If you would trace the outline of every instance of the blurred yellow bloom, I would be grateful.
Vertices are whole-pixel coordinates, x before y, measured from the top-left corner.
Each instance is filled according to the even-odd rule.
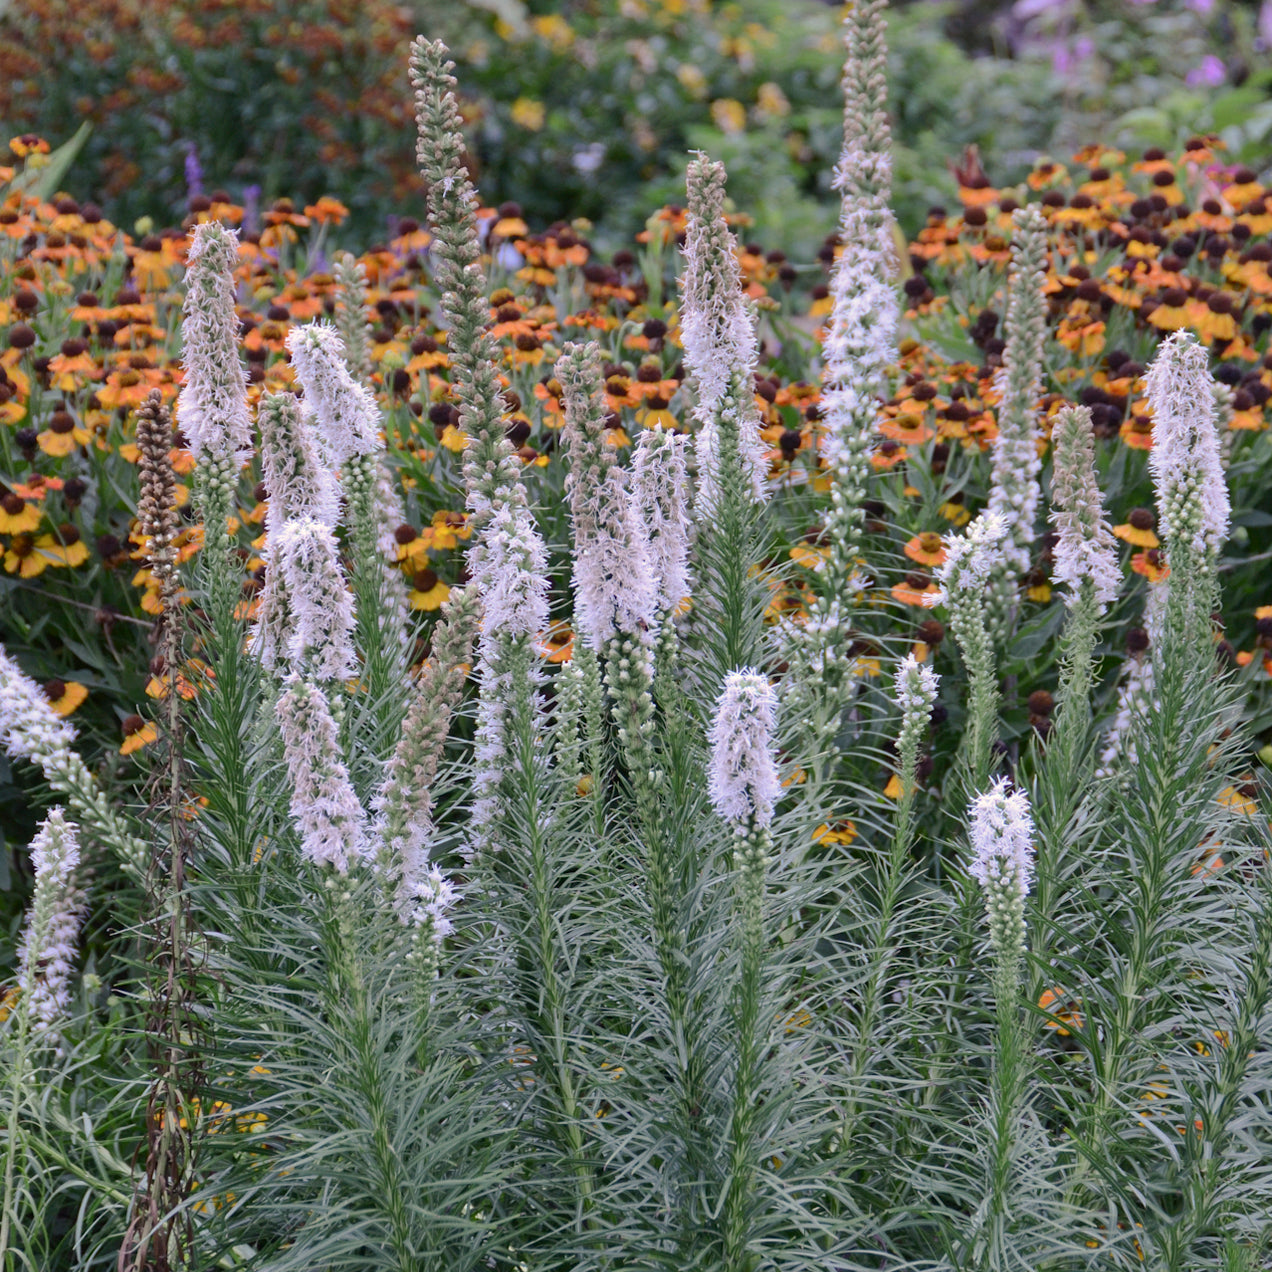
[[[711,117],[717,128],[729,135],[736,135],[744,131],[746,122],[746,110],[742,103],[733,98],[721,98],[712,102],[710,109]]]
[[[564,52],[571,47],[575,39],[575,33],[566,20],[558,14],[548,14],[531,17],[530,24],[535,33],[550,44],[557,52]]]
[[[526,97],[519,97],[514,102],[511,108],[511,118],[516,125],[529,131],[540,131],[544,124],[546,115],[545,108],[542,102]]]
[[[759,87],[757,98],[757,111],[764,118],[777,118],[787,115],[790,110],[790,104],[779,85],[773,82],[766,82]]]
[[[691,97],[698,98],[705,96],[708,87],[706,76],[698,67],[687,63],[683,63],[677,68],[676,75],[681,85]]]

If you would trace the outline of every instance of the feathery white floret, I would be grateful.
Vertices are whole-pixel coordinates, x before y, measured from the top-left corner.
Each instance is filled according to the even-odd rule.
[[[989,791],[975,798],[970,809],[970,830],[973,852],[969,873],[986,889],[1000,889],[1016,895],[1022,900],[1028,894],[1033,874],[1033,825],[1028,797],[1025,791],[1012,788],[1009,778],[1001,777],[994,782]]]
[[[1076,603],[1084,579],[1092,581],[1095,599],[1100,611],[1117,599],[1122,580],[1115,541],[1103,506],[1094,466],[1094,448],[1088,407],[1075,407],[1061,411],[1053,429],[1052,523],[1058,533],[1054,551],[1053,581],[1069,586],[1068,605]]]
[[[340,751],[337,726],[323,690],[293,673],[286,678],[276,708],[291,787],[290,810],[293,822],[301,837],[301,853],[317,866],[328,865],[345,874],[352,863],[369,855],[371,847],[366,815],[358,799]]]
[[[353,379],[347,366],[343,342],[337,329],[328,322],[316,321],[292,329],[287,336],[286,344],[299,381],[304,390],[304,410],[314,419],[329,461],[338,466],[354,455],[375,454],[380,447],[379,431],[380,423],[379,411],[373,392]]]
[[[729,672],[717,702],[709,736],[711,751],[708,779],[708,795],[717,813],[739,830],[747,830],[749,822],[760,827],[769,826],[780,791],[775,745],[777,696],[767,677],[752,668]]]
[[[270,568],[279,568],[284,582],[291,621],[288,654],[295,662],[304,663],[313,677],[323,681],[351,676],[356,662],[352,637],[354,626],[354,604],[340,565],[337,541],[330,526],[309,517],[283,523],[270,544]]]
[[[219,460],[229,458],[238,466],[251,456],[252,435],[247,398],[247,378],[238,348],[239,320],[235,310],[234,270],[237,264],[237,233],[214,220],[194,226],[187,255],[186,294],[183,306],[182,331],[185,380],[176,402],[179,425],[197,457]]]
[[[697,391],[695,452],[698,463],[698,514],[707,518],[719,503],[721,483],[740,483],[755,503],[767,499],[767,462],[753,390],[753,371],[759,353],[753,311],[742,289],[736,242],[724,218],[725,167],[700,154],[691,161],[686,173],[688,211],[680,322],[686,367],[692,372]],[[733,448],[737,471],[721,472],[722,454]]]
[[[901,662],[894,677],[895,701],[905,716],[917,715],[923,717],[925,723],[938,692],[939,677],[930,665],[919,663],[911,652]]]
[[[691,520],[686,455],[689,438],[663,429],[646,429],[638,439],[633,460],[632,495],[644,524],[649,544],[650,564],[657,592],[657,609],[660,614],[671,614],[690,594],[692,585],[689,567]]]
[[[991,481],[988,508],[1004,517],[1011,539],[1005,546],[1006,561],[1015,574],[1028,570],[1039,500],[1041,462],[1037,446],[1037,401],[1042,389],[1042,364],[1046,325],[1046,297],[1044,292],[1047,258],[1046,221],[1036,207],[1018,208],[1012,215],[1012,259],[1004,324],[1006,340],[1002,366],[994,378],[999,397],[998,435],[993,444]]]
[[[1196,554],[1216,553],[1228,532],[1230,501],[1221,458],[1213,380],[1208,368],[1208,352],[1189,331],[1181,329],[1164,340],[1145,377],[1145,390],[1153,411],[1153,444],[1149,458],[1164,539],[1182,541]]]
[[[27,998],[26,1009],[37,1032],[48,1032],[68,1008],[70,979],[76,952],[76,939],[84,910],[83,896],[75,883],[75,872],[81,859],[76,826],[66,820],[62,809],[53,809],[41,824],[30,846],[35,879],[35,891],[17,956],[19,988]]]
[[[257,408],[262,473],[268,496],[271,521],[277,525],[292,519],[312,518],[335,529],[340,517],[340,495],[334,476],[320,458],[316,439],[304,418],[300,401],[292,393],[264,394]]]
[[[484,608],[483,630],[486,635],[501,633],[509,637],[538,635],[548,624],[548,602],[547,553],[532,512],[523,502],[511,501],[498,507],[488,523],[477,549],[470,553],[469,565],[477,581]]]
[[[43,763],[45,758],[69,749],[75,738],[75,729],[54,711],[39,685],[24,674],[4,650],[0,647],[0,737],[5,753],[11,757],[31,759]]]
[[[1003,557],[1003,545],[1008,529],[1006,521],[996,512],[983,512],[968,525],[963,535],[949,535],[944,538],[945,560],[935,571],[941,591],[925,595],[924,603],[930,607],[952,604],[962,598],[969,598],[982,589]]]

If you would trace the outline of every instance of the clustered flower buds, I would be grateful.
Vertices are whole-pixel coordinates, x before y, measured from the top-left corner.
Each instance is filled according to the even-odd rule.
[[[999,958],[1009,965],[1018,963],[1024,952],[1025,937],[1024,904],[1033,876],[1033,825],[1027,793],[1013,788],[1008,778],[998,778],[987,792],[974,798],[970,811],[970,830],[973,852],[969,872],[984,890],[991,941]]]
[[[1084,584],[1089,582],[1100,611],[1116,600],[1121,583],[1116,546],[1102,503],[1094,466],[1094,450],[1089,408],[1071,407],[1060,411],[1053,428],[1052,519],[1057,535],[1054,553],[1053,580],[1069,587],[1068,604],[1072,607],[1079,599]]]
[[[562,386],[565,415],[564,438],[571,467],[565,482],[574,534],[574,610],[576,630],[598,652],[615,634],[648,634],[657,624],[657,589],[651,566],[648,538],[643,519],[633,499],[627,471],[615,462],[607,441],[599,348],[567,343],[554,371]]]
[[[777,697],[766,676],[755,669],[744,669],[727,673],[709,732],[711,752],[708,780],[708,795],[718,815],[742,834],[752,827],[766,827],[771,823],[780,788],[775,751]]]
[[[912,772],[917,755],[919,742],[929,727],[932,709],[937,697],[939,677],[930,665],[919,663],[911,652],[901,661],[895,677],[895,700],[902,713],[902,721],[897,743],[902,783],[909,783],[912,779]]]
[[[633,459],[632,496],[645,527],[651,568],[656,588],[656,610],[661,619],[671,615],[690,594],[692,586],[689,565],[689,534],[691,523],[686,455],[689,438],[664,429],[645,429],[638,438]]]
[[[353,645],[354,605],[339,560],[338,545],[331,527],[311,517],[288,521],[276,532],[271,547],[271,564],[281,572],[292,622],[287,653],[294,662],[305,665],[313,677],[324,681],[349,677],[356,665]]]
[[[1188,565],[1179,555],[1185,552],[1199,572],[1210,569],[1229,527],[1230,506],[1216,423],[1216,405],[1207,349],[1183,328],[1164,340],[1145,377],[1145,389],[1153,411],[1153,445],[1148,459],[1155,486],[1160,522],[1172,570],[1186,570]]]
[[[1046,334],[1046,309],[1047,223],[1038,209],[1027,206],[1012,213],[1013,242],[1005,319],[1006,345],[995,385],[1000,397],[998,412],[998,435],[993,445],[989,509],[1003,517],[1011,538],[1004,551],[1008,568],[1018,575],[1028,570],[1040,495],[1039,478],[1041,463],[1037,443],[1036,404],[1041,391],[1043,345]],[[1014,590],[1014,577],[1008,581]]]
[[[84,910],[84,896],[76,885],[75,873],[81,859],[77,830],[59,807],[47,814],[30,846],[35,878],[35,891],[18,951],[18,983],[24,997],[24,1007],[36,1033],[47,1034],[66,1012],[69,1002],[69,982],[75,956],[75,943]]]
[[[379,409],[373,393],[352,377],[346,364],[344,346],[337,329],[329,323],[316,321],[290,329],[286,342],[298,380],[305,391],[304,412],[313,420],[328,463],[339,466],[355,455],[373,455],[380,449],[379,430]]]
[[[237,233],[214,220],[194,226],[187,256],[186,295],[183,307],[182,330],[184,345],[185,382],[177,401],[178,420],[194,454],[224,477],[222,467],[238,468],[252,453],[252,433],[247,401],[246,376],[238,347],[239,320],[236,312],[234,272],[237,265]]]
[[[765,450],[759,434],[760,420],[754,401],[753,374],[758,352],[754,318],[743,292],[735,239],[724,218],[725,169],[700,153],[690,163],[686,173],[688,206],[681,325],[686,365],[695,378],[698,400],[694,415],[698,428],[695,440],[699,484],[697,510],[701,519],[718,506],[722,486],[739,489],[757,503],[767,497]]]
[[[340,751],[337,726],[324,691],[293,673],[286,678],[276,708],[291,787],[290,812],[301,837],[301,853],[315,865],[330,865],[342,874],[372,851],[366,816],[358,799]]]

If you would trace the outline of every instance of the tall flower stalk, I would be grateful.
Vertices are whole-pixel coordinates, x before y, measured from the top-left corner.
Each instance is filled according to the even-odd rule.
[[[725,1265],[734,1270],[748,1267],[748,1248],[756,1211],[754,1193],[758,1163],[756,1131],[758,1125],[757,1090],[767,1031],[761,1023],[766,943],[764,917],[766,870],[773,851],[770,827],[780,789],[775,753],[777,697],[766,676],[749,668],[727,674],[711,724],[708,793],[717,815],[728,824],[734,835],[734,863],[736,870],[736,925],[741,957],[734,1020],[738,1044],[729,1129],[729,1160],[721,1215]]]
[[[236,232],[213,220],[194,226],[187,255],[186,292],[182,311],[185,381],[177,400],[178,422],[196,459],[196,491],[205,522],[205,550],[209,555],[210,608],[223,609],[237,601],[238,569],[230,551],[229,519],[233,511],[239,471],[252,452],[252,432],[247,399],[247,377],[238,346],[239,320],[235,309],[238,238]]]
[[[731,667],[757,662],[763,650],[759,621],[763,608],[753,569],[758,555],[758,510],[766,498],[764,449],[759,435],[760,419],[755,403],[753,373],[758,351],[754,316],[742,290],[736,243],[724,217],[725,167],[700,154],[690,161],[686,174],[688,214],[681,319],[685,361],[697,389],[695,448],[698,472],[696,504],[701,609],[695,611],[696,627],[711,660],[713,677],[718,684]]]
[[[1042,388],[1043,345],[1046,332],[1046,301],[1047,233],[1045,220],[1037,208],[1025,207],[1012,213],[1012,244],[1004,327],[1006,339],[1002,366],[996,376],[998,437],[993,442],[989,510],[1001,516],[1008,529],[1003,561],[991,582],[993,635],[1003,636],[1016,606],[1017,579],[1030,569],[1040,494],[1041,461],[1038,449],[1037,404]]]
[[[126,1244],[134,1268],[184,1265],[191,1258],[192,1222],[182,1208],[195,1184],[194,1167],[195,1136],[187,1112],[195,1106],[200,1064],[196,1049],[200,1034],[191,952],[191,915],[186,869],[191,837],[185,783],[182,710],[178,682],[182,657],[182,611],[175,539],[179,523],[173,465],[171,419],[158,390],[153,390],[139,411],[136,432],[141,483],[138,519],[151,572],[159,583],[160,648],[166,686],[162,702],[166,755],[166,835],[156,835],[148,883],[153,927],[150,1044],[154,1075],[147,1101],[147,1145],[144,1202],[135,1210]]]
[[[1218,604],[1216,561],[1229,527],[1230,503],[1220,450],[1216,405],[1208,351],[1184,328],[1164,340],[1145,378],[1145,388],[1153,413],[1153,445],[1149,459],[1170,573],[1168,627],[1178,630],[1178,638],[1189,643],[1203,639],[1210,628],[1210,615]]]
[[[1000,515],[987,511],[976,518],[963,534],[945,537],[946,559],[936,572],[941,591],[926,598],[927,604],[945,606],[967,668],[970,686],[967,727],[961,755],[967,779],[974,790],[983,787],[989,776],[993,744],[996,739],[999,696],[996,659],[985,594],[987,584],[1001,568],[1007,527]]]
[[[1086,407],[1068,407],[1059,412],[1052,429],[1052,507],[1050,519],[1055,530],[1053,581],[1063,589],[1068,613],[1063,631],[1057,706],[1033,788],[1034,815],[1037,828],[1037,880],[1032,939],[1039,962],[1044,963],[1053,937],[1050,928],[1067,874],[1063,866],[1079,833],[1073,822],[1088,795],[1095,759],[1091,698],[1095,669],[1095,653],[1103,612],[1117,600],[1122,582],[1116,547],[1096,478],[1090,412]]]
[[[564,917],[574,903],[565,891],[566,880],[550,849],[555,820],[547,806],[554,784],[548,779],[541,660],[535,644],[548,622],[547,554],[521,479],[521,463],[506,436],[496,345],[486,330],[489,310],[476,225],[476,194],[463,165],[464,142],[446,46],[420,38],[411,45],[411,69],[418,133],[417,158],[428,187],[428,211],[432,230],[431,261],[447,324],[451,374],[465,438],[463,473],[472,536],[467,565],[482,611],[475,670],[479,685],[469,846],[482,887],[512,908],[498,913],[499,941],[507,943],[513,964],[534,970],[529,979],[510,976],[507,1001],[535,1057],[536,1092],[543,1106],[542,1130],[576,1189],[578,1223],[591,1206],[594,1170],[585,1152],[581,1076],[570,1031],[568,1003],[576,952],[561,949]]]
[[[21,1119],[30,1097],[27,1089],[33,1078],[32,1052],[55,1040],[57,1026],[67,1010],[75,943],[85,907],[74,877],[81,859],[76,829],[60,808],[50,811],[31,843],[31,858],[35,873],[35,891],[18,951],[18,997],[8,1029],[13,1038],[2,1038],[8,1069],[8,1109],[4,1151],[3,1204],[0,1213],[0,1269],[16,1268],[14,1238],[25,1238],[18,1220],[18,1160],[28,1146]]]
[[[304,394],[303,411],[314,427],[324,461],[339,468],[352,560],[352,585],[358,600],[359,643],[363,658],[363,674],[373,699],[384,704],[384,726],[387,730],[400,720],[397,689],[405,666],[406,608],[404,579],[389,563],[396,550],[393,533],[404,517],[400,502],[385,470],[379,409],[373,392],[349,372],[347,353],[336,326],[317,322],[291,329],[286,342]]]
[[[1019,1216],[1012,1214],[1011,1195],[1017,1184],[1013,1174],[1022,1128],[1022,1116],[1028,1070],[1019,999],[1026,944],[1025,904],[1033,874],[1032,846],[1033,826],[1027,794],[1013,789],[1007,778],[1000,778],[970,804],[969,817],[973,856],[968,873],[981,886],[993,962],[992,976],[997,1024],[987,1125],[990,1147],[986,1162],[985,1197],[969,1227],[968,1240],[978,1266],[997,1266]]]
[[[829,643],[835,623],[848,621],[841,611],[857,594],[865,490],[870,471],[870,455],[878,439],[876,416],[886,384],[886,367],[895,360],[899,301],[894,281],[897,269],[894,221],[890,207],[892,171],[891,140],[887,109],[885,0],[866,0],[847,9],[844,19],[844,141],[834,181],[841,194],[839,237],[841,247],[831,280],[832,309],[825,337],[822,406],[825,433],[821,447],[831,484],[831,501],[825,524],[828,549],[827,590],[815,618],[832,621],[825,634]]]

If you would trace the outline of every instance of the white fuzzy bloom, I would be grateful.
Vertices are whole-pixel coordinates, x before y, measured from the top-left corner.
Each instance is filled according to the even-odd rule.
[[[911,652],[901,662],[896,673],[894,684],[895,692],[895,701],[905,716],[922,716],[925,723],[937,696],[939,677],[930,665],[920,664]]]
[[[1058,533],[1054,551],[1053,581],[1069,586],[1068,604],[1076,603],[1083,580],[1091,580],[1100,611],[1116,600],[1122,583],[1116,544],[1103,506],[1094,466],[1094,451],[1089,408],[1079,407],[1061,411],[1051,435],[1054,448],[1051,520]]]
[[[407,898],[410,910],[409,920],[419,926],[428,925],[433,941],[439,945],[454,929],[448,914],[460,898],[460,894],[435,864],[430,864],[426,870],[412,880]]]
[[[1033,825],[1028,797],[1025,791],[1012,788],[1008,778],[999,777],[988,791],[973,800],[970,812],[970,830],[973,852],[969,873],[986,889],[999,889],[1015,894],[1022,900],[1028,894],[1033,874]]]
[[[35,892],[17,954],[18,982],[36,1032],[48,1032],[66,1011],[69,1004],[69,987],[76,951],[76,939],[84,910],[83,896],[75,882],[75,872],[81,860],[76,827],[66,820],[62,809],[53,809],[41,824],[30,846],[35,878]]]
[[[708,795],[717,813],[741,832],[752,822],[759,827],[769,826],[780,790],[774,738],[776,725],[777,695],[766,677],[754,669],[744,669],[727,674],[710,729],[711,754],[708,777]]]
[[[355,861],[370,855],[371,845],[366,815],[359,801],[340,751],[337,726],[325,695],[320,688],[293,674],[287,676],[276,709],[292,791],[290,806],[292,820],[301,837],[301,853],[317,866],[330,865],[343,875]]]
[[[1208,370],[1208,352],[1189,331],[1181,329],[1164,340],[1145,377],[1145,390],[1153,411],[1153,444],[1149,458],[1164,539],[1182,541],[1194,554],[1216,554],[1228,531],[1230,503],[1220,452],[1213,379]]]
[[[54,711],[40,686],[22,672],[15,662],[0,647],[0,741],[6,754],[12,758],[24,758],[43,763],[46,758],[68,750],[75,738],[75,729]]]
[[[313,677],[323,681],[351,676],[356,663],[353,643],[354,603],[340,565],[337,542],[331,527],[310,517],[284,523],[270,542],[269,566],[281,571],[292,621],[288,653],[293,660],[305,663]]]
[[[340,465],[352,456],[375,454],[380,448],[380,419],[378,406],[372,392],[353,378],[346,363],[344,345],[336,328],[329,323],[316,321],[292,329],[287,336],[286,344],[299,381],[305,392],[304,407],[315,421],[329,460],[334,465]]]
[[[483,630],[487,634],[503,633],[508,636],[536,635],[547,626],[549,609],[546,549],[530,509],[523,502],[507,502],[496,509],[486,527],[481,542],[470,554],[469,567],[477,581],[484,608]]]
[[[1041,392],[1043,349],[1046,333],[1046,303],[1047,225],[1038,208],[1019,208],[1012,214],[1012,259],[1004,324],[1006,340],[1002,366],[994,379],[999,396],[998,435],[993,444],[989,509],[1003,516],[1012,537],[1004,549],[1010,569],[1017,574],[1028,570],[1040,495],[1041,460],[1038,453],[1037,401]]]
[[[689,484],[686,461],[689,438],[661,429],[646,429],[638,439],[633,459],[632,492],[648,537],[650,564],[657,591],[657,609],[660,614],[670,614],[690,595],[692,586],[688,562],[692,523],[689,504]]]
[[[941,592],[927,594],[923,599],[926,606],[948,605],[961,598],[968,598],[982,590],[996,567],[1003,559],[1003,544],[1008,528],[1004,519],[995,512],[983,512],[968,525],[963,535],[949,535],[944,538],[946,559],[935,571]]]
[[[236,464],[244,463],[252,451],[252,433],[248,408],[246,375],[239,353],[239,320],[235,310],[234,270],[237,264],[237,233],[214,220],[193,227],[187,256],[186,295],[183,307],[182,329],[185,381],[177,400],[178,422],[196,456],[213,459],[232,458]]]
[[[300,401],[292,393],[264,394],[257,408],[262,474],[268,495],[271,520],[276,524],[295,519],[311,518],[335,529],[340,519],[340,493],[333,474],[320,457],[316,438],[304,417]]]
[[[693,413],[698,428],[695,449],[699,472],[698,513],[707,518],[718,505],[721,483],[742,482],[755,503],[767,498],[766,449],[760,436],[760,417],[754,401],[753,372],[759,354],[753,309],[743,292],[736,241],[723,215],[725,168],[700,154],[690,163],[687,173],[689,215],[687,220],[680,325],[686,365],[694,377],[698,401]],[[737,474],[721,472],[725,438],[736,451]]]

